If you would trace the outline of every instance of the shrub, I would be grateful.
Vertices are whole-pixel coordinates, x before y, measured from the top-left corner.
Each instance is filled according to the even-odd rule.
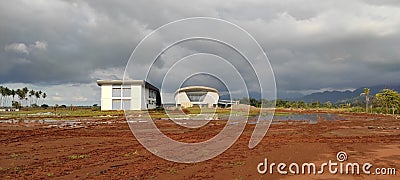
[[[50,106],[49,105],[45,104],[42,104],[41,107],[46,109]]]

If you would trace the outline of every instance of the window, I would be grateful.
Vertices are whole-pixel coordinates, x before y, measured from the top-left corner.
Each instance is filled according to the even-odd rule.
[[[122,90],[122,97],[131,97],[131,89],[129,88],[124,87]]]
[[[149,98],[151,98],[156,99],[157,93],[156,91],[149,89]]]
[[[121,108],[121,100],[119,99],[113,99],[112,102],[112,109],[115,110],[120,110]]]
[[[131,97],[131,87],[129,86],[120,86],[115,85],[114,87],[113,85],[112,92],[112,97]]]
[[[112,97],[121,97],[121,88],[115,87],[113,87],[112,92]]]
[[[129,110],[131,106],[131,88],[130,86],[118,85],[114,85],[112,88],[112,109],[116,110],[120,110],[124,109],[125,110]]]
[[[131,100],[127,99],[125,99],[121,102],[123,102],[123,109],[126,110],[130,110]]]
[[[191,102],[202,102],[204,99],[207,93],[208,92],[186,92],[186,93],[188,97]]]

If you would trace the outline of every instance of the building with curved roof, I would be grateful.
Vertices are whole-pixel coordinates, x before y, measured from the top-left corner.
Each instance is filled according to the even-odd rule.
[[[178,89],[175,93],[175,97],[176,106],[185,108],[194,106],[194,105],[202,107],[207,107],[211,108],[213,107],[217,107],[219,98],[219,94],[218,90],[210,87],[202,86],[190,86]]]

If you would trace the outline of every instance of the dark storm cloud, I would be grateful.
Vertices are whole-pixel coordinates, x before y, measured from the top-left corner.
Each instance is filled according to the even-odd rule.
[[[111,19],[107,16],[83,3],[78,4],[68,1],[52,1],[48,2],[34,1],[14,1],[8,2],[2,1],[0,16],[3,27],[0,31],[0,62],[2,65],[0,83],[14,82],[35,83],[39,82],[58,83],[78,82],[83,83],[91,82],[90,74],[97,69],[106,68],[121,67],[126,63],[132,50],[137,42],[147,33],[145,26],[132,19],[127,22],[122,18]],[[32,49],[28,53],[23,51],[23,46],[29,47],[29,45],[38,41],[47,43],[47,48],[42,50]],[[23,63],[19,61],[25,60]]]
[[[242,27],[255,37],[269,57],[275,71],[279,94],[286,96],[312,90],[357,88],[361,86],[399,83],[400,71],[400,9],[399,2],[394,0],[374,1],[360,0],[348,1],[340,0],[324,1],[310,0],[264,1],[259,0],[226,2],[208,1],[180,2],[176,1],[132,1],[128,0],[114,1],[64,1],[60,0],[48,1],[19,1],[0,1],[0,20],[2,27],[0,31],[0,83],[30,83],[34,84],[93,83],[95,79],[106,78],[122,78],[123,70],[132,51],[142,38],[155,29],[169,22],[183,18],[198,16],[216,17],[230,21]],[[193,44],[168,53],[181,55],[186,53],[211,51],[215,49]],[[168,69],[169,65],[160,63],[155,66],[155,71]],[[205,31],[213,27],[204,27]],[[161,44],[164,38],[159,38]],[[139,66],[137,71],[143,71]]]

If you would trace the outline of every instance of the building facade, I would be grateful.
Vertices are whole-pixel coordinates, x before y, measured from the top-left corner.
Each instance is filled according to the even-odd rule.
[[[179,107],[185,108],[195,106],[193,105],[204,107],[208,107],[210,108],[217,107],[218,102],[219,98],[219,91],[213,88],[202,86],[188,86],[190,87],[186,87],[176,90],[174,99],[175,97],[176,106]]]
[[[124,81],[120,80],[98,80],[97,83],[101,88],[101,110],[140,110],[153,109],[161,105],[161,100],[160,96],[159,89],[147,82],[143,80],[128,80]]]

